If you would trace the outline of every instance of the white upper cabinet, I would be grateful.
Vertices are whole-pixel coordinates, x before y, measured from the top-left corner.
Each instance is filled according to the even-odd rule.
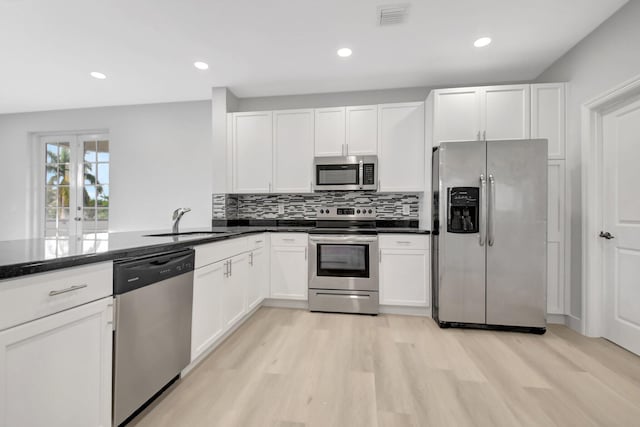
[[[523,139],[528,139],[530,136],[530,85],[510,85],[486,87],[482,88],[482,98],[481,114],[483,125],[483,133],[482,138],[488,140]]]
[[[535,84],[531,85],[531,138],[544,138],[548,139],[548,153],[549,159],[565,159],[566,122],[565,113],[565,84],[561,83],[551,83],[549,84]]]
[[[272,192],[285,193],[303,193],[312,192],[314,144],[314,110],[286,110],[273,112],[273,185]]]
[[[378,128],[377,124],[378,118],[378,105],[369,105],[367,106],[356,106],[346,107],[346,138],[345,155],[375,155],[379,152],[377,150],[378,140]]]
[[[457,88],[455,89],[443,89],[433,91],[434,113],[434,145],[437,146],[441,142],[450,141],[473,140],[480,139],[481,133],[481,125],[480,104],[481,92],[480,88]]]
[[[379,106],[378,113],[379,155],[379,191],[383,192],[406,191],[424,191],[425,146],[424,131],[424,102],[415,102],[413,103],[385,104]]]
[[[337,107],[335,108],[324,108],[315,110],[315,156],[339,156],[345,154],[346,134],[346,107]]]
[[[232,131],[233,135],[232,147],[233,169],[233,191],[237,193],[266,193],[271,191],[272,181],[272,112],[252,112],[248,113],[233,113]]]
[[[436,146],[445,141],[475,140],[526,139],[530,137],[530,85],[512,85],[481,87],[442,89],[436,90],[429,96],[433,98],[433,145]]]

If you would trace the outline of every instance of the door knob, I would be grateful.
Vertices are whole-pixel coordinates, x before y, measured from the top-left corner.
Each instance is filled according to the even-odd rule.
[[[610,240],[616,238],[609,232],[600,231],[599,237],[606,238],[604,239]]]

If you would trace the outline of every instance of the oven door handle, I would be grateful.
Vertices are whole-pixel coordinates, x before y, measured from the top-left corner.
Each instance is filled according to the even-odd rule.
[[[310,236],[309,240],[313,241],[324,242],[337,242],[335,243],[352,242],[356,243],[365,242],[377,242],[378,238],[376,237],[364,237],[348,236],[344,236],[322,237]]]

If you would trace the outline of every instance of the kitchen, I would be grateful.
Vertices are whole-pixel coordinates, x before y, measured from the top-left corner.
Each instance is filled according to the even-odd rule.
[[[244,1],[231,5],[126,5],[10,1],[0,4],[6,77],[0,92],[0,141],[4,158],[0,240],[0,383],[0,425],[181,425],[632,425],[640,413],[639,308],[636,290],[637,214],[633,141],[640,62],[630,41],[638,40],[638,1],[591,1],[588,12],[579,1],[545,2],[543,7],[493,1],[482,8],[467,0],[465,13],[436,0],[392,6],[365,2],[292,5]],[[536,322],[491,321],[493,305],[516,306],[502,297],[492,305],[491,263],[517,276],[505,289],[537,309]],[[545,146],[544,154],[504,154],[516,179],[508,184],[490,156],[499,141]],[[485,146],[484,161],[472,167],[468,157],[451,162],[461,140],[474,149]],[[170,294],[172,283],[192,283],[191,294]],[[474,256],[486,258],[487,270],[467,270]],[[503,242],[518,244],[491,261]],[[531,255],[527,264],[514,257],[519,249]],[[327,22],[333,23],[335,36],[325,35]]]

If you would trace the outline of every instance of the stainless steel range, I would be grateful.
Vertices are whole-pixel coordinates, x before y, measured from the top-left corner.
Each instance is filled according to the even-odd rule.
[[[378,313],[379,268],[378,237],[375,228],[376,213],[374,208],[366,207],[325,207],[317,209],[317,226],[309,232],[309,307],[311,311],[374,314]]]

